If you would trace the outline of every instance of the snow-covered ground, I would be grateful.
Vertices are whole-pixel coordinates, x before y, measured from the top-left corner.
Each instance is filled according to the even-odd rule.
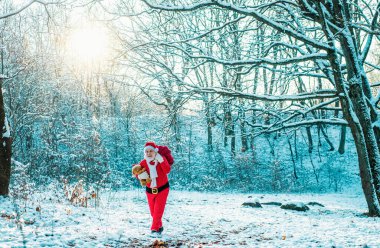
[[[364,247],[380,247],[380,218],[365,217],[366,205],[363,195],[354,193],[346,194],[247,194],[186,192],[171,190],[164,218],[164,234],[165,247]],[[35,194],[27,201],[20,201],[16,205],[12,198],[0,199],[1,216],[0,223],[0,247],[152,247],[153,239],[149,237],[150,218],[143,189],[127,191],[102,193],[98,207],[74,207],[64,200],[59,202],[52,194]],[[265,205],[261,208],[242,207],[242,203],[256,199],[262,203],[274,201],[283,203],[290,202],[319,202],[326,207],[310,206],[310,211],[302,212],[281,209],[279,206]]]

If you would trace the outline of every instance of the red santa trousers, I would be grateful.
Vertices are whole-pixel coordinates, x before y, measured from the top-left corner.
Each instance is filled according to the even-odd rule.
[[[160,230],[158,229],[162,227],[162,219],[167,199],[169,192],[169,188],[167,188],[157,193],[159,194],[153,194],[146,192],[151,216],[153,220],[152,221],[151,230]]]

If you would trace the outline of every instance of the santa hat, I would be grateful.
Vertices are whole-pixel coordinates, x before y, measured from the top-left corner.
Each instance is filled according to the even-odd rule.
[[[158,147],[154,142],[150,141],[151,142],[147,142],[144,147],[144,153],[147,149],[151,149],[155,151],[156,152],[158,152]]]

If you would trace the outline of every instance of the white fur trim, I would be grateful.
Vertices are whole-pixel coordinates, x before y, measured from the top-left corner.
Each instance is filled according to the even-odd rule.
[[[146,161],[149,168],[151,181],[150,187],[153,188],[153,187],[157,187],[157,183],[156,179],[158,176],[157,172],[156,167],[158,163],[158,161],[153,158],[148,158],[145,153],[144,156],[144,158]],[[149,162],[154,161],[154,165],[149,164],[151,163]]]
[[[148,165],[150,172],[150,176],[152,180],[150,186],[151,188],[156,187],[157,187],[157,183],[156,179],[158,176],[157,172],[156,167],[158,163],[158,160],[157,162],[156,160],[154,165],[151,165],[148,161]]]
[[[144,152],[148,149],[150,149],[156,152],[158,152],[158,148],[154,148],[153,146],[148,146],[144,147]]]

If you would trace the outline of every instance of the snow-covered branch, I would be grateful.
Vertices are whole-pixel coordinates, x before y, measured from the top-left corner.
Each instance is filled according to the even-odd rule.
[[[329,101],[323,102],[319,104],[312,106],[312,107],[302,111],[303,110],[296,110],[296,112],[288,117],[284,119],[282,119],[270,125],[268,125],[268,129],[269,129],[276,126],[283,125],[296,117],[302,115],[300,116],[304,116],[308,113],[316,110],[333,103],[334,102],[339,100],[339,97],[335,97],[337,98],[330,99]]]
[[[307,61],[311,61],[319,59],[327,59],[327,54],[323,53],[319,53],[311,54],[295,57],[279,60],[275,60],[264,58],[255,59],[237,60],[225,60],[210,56],[202,55],[195,55],[191,54],[184,49],[176,45],[171,44],[167,43],[160,43],[160,45],[164,45],[170,47],[175,48],[186,54],[189,57],[195,59],[205,59],[208,61],[230,66],[253,65],[269,64],[272,65],[285,65],[303,62]]]
[[[284,129],[301,127],[302,126],[310,126],[323,124],[328,125],[342,125],[346,126],[348,125],[347,121],[346,121],[342,119],[336,119],[332,118],[330,119],[319,119],[305,120],[297,122],[288,123],[284,123],[279,126],[266,125],[262,124],[254,124],[246,123],[250,126],[255,128],[259,128],[264,129],[257,132],[253,135],[256,137],[259,136],[265,133],[271,133],[279,131]]]
[[[278,101],[301,101],[314,99],[333,98],[337,97],[337,92],[334,90],[319,90],[312,92],[308,92],[299,94],[291,95],[282,95],[278,96],[272,95],[263,95],[246,93],[237,91],[232,89],[220,87],[207,88],[207,87],[203,88],[194,86],[192,86],[192,92],[201,93],[213,93],[221,95],[230,97],[234,97],[252,100],[256,100],[273,102]]]
[[[241,16],[243,17],[239,17],[232,20],[224,23],[221,25],[217,27],[212,28],[198,35],[197,36],[182,40],[169,42],[166,44],[177,43],[183,43],[188,42],[193,40],[197,40],[202,38],[215,31],[216,31],[220,30],[233,23],[239,22],[241,20],[245,18],[245,16]]]
[[[274,20],[272,17],[268,17],[262,14],[253,7],[242,7],[229,3],[222,1],[217,0],[213,0],[203,1],[195,4],[183,6],[158,5],[150,3],[148,0],[141,0],[144,2],[150,7],[155,9],[169,11],[192,11],[203,8],[207,6],[217,6],[223,9],[231,10],[232,11],[243,15],[250,16],[261,22],[266,24],[274,29],[286,34],[292,37],[316,48],[328,51],[332,49],[330,46],[320,41],[314,40],[299,32],[293,29],[287,27]]]
[[[360,56],[361,58],[362,64],[364,62],[367,56],[371,46],[373,37],[373,33],[369,32],[366,43]],[[380,10],[380,2],[379,2],[376,8],[376,9],[371,25],[371,31],[375,30],[375,28],[379,25],[378,22],[378,18]]]
[[[11,12],[1,15],[0,14],[0,19],[4,19],[18,14],[22,12],[22,11],[26,9],[34,3],[39,3],[44,5],[49,4],[43,1],[37,0],[31,0],[31,1],[27,3],[23,6]]]

